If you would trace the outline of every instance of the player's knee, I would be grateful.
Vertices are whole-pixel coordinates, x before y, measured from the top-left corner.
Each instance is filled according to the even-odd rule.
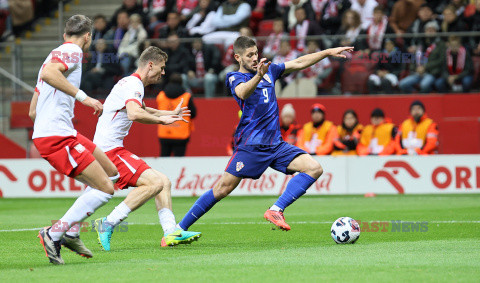
[[[162,174],[161,176],[160,174],[160,180],[161,178],[163,185],[163,187],[162,192],[163,190],[170,191],[171,191],[171,182],[168,177]]]
[[[114,193],[114,186],[112,182],[109,178],[104,178],[101,183],[101,191],[102,191],[108,194],[113,195]]]
[[[318,179],[323,173],[323,169],[321,165],[317,162],[312,162],[309,166],[308,171],[309,175],[310,175],[316,179]]]
[[[229,195],[232,190],[233,190],[229,184],[224,183],[220,183],[214,190],[214,197],[218,200],[222,199]]]
[[[162,180],[161,179],[157,179],[149,185],[149,189],[151,196],[155,196],[159,194],[162,190],[164,186],[164,184]]]

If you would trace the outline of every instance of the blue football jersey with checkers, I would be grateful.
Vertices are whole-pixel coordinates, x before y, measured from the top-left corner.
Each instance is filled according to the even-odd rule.
[[[278,105],[275,92],[275,83],[285,71],[285,65],[283,64],[271,64],[268,71],[260,82],[252,95],[245,100],[240,99],[235,92],[235,88],[238,84],[247,82],[255,76],[255,73],[251,73],[231,72],[227,74],[226,81],[226,85],[237,102],[242,112],[242,116],[234,136],[235,142],[235,146],[244,145],[278,145],[282,140],[280,129]]]

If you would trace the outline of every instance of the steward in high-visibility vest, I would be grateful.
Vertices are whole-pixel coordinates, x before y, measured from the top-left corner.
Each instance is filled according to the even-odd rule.
[[[396,139],[396,150],[398,155],[423,155],[434,154],[437,148],[438,142],[438,131],[436,123],[426,115],[424,105],[421,101],[415,100],[410,106],[410,111],[411,117],[404,121],[400,127]]]
[[[390,119],[386,119],[384,113],[381,109],[377,108],[372,111],[371,118],[371,124],[366,126],[363,130],[360,139],[360,141],[357,146],[357,151],[358,155],[391,155],[395,153],[395,141],[394,141],[397,131],[397,129],[394,124],[390,122]]]
[[[357,155],[356,149],[358,144],[363,127],[360,123],[359,125],[358,117],[355,111],[350,109],[343,114],[342,124],[337,126],[336,132],[336,136],[334,139],[334,150],[331,155]]]
[[[295,121],[296,115],[295,111],[291,103],[287,103],[282,109],[280,117],[280,128],[283,140],[289,144],[297,146],[298,140],[298,136],[301,131],[301,126]]]
[[[182,86],[181,77],[175,75],[177,74],[172,74],[170,78],[170,82],[165,86],[164,90],[160,91],[156,99],[158,109],[167,110],[171,111],[175,109],[182,99],[183,99],[182,107],[187,107],[191,112],[191,117],[183,117],[190,123],[175,123],[168,125],[158,125],[157,135],[160,141],[161,151],[161,156],[171,156],[173,152],[173,156],[184,156],[185,154],[187,144],[194,127],[192,119],[196,116],[196,109],[193,103],[192,96],[190,93],[186,92]]]
[[[325,120],[325,116],[326,108],[321,104],[313,104],[311,111],[312,121],[307,123],[303,126],[302,133],[299,134],[298,146],[313,155],[327,155],[331,153],[333,149],[333,141],[335,134],[336,128],[332,122]]]

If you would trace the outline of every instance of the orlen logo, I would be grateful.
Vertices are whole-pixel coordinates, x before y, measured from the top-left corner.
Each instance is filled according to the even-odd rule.
[[[4,174],[10,181],[15,182],[18,180],[14,174],[6,167],[2,165],[0,165],[0,172]],[[4,197],[3,196],[3,193],[0,187],[0,198]]]
[[[380,177],[384,178],[391,183],[393,187],[397,190],[399,194],[404,194],[404,189],[402,185],[395,179],[395,175],[399,174],[399,169],[405,169],[408,174],[414,178],[419,178],[420,176],[417,171],[406,162],[404,161],[389,161],[385,163],[384,168],[378,171],[375,175],[374,180]]]

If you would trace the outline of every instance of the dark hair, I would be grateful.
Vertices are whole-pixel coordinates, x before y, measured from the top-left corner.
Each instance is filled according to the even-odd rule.
[[[378,6],[377,6],[373,9],[373,13],[378,12],[382,12],[384,15],[385,13],[382,7]]]
[[[146,48],[141,54],[139,58],[139,66],[144,66],[150,61],[156,62],[160,62],[165,61],[166,63],[168,59],[168,55],[163,51],[159,48],[155,46],[151,46],[147,48]]]
[[[180,84],[180,86],[183,82],[183,80],[181,74],[174,72],[176,73],[172,73],[169,78],[169,82],[173,84]]]
[[[102,20],[107,21],[107,19],[105,15],[101,14],[98,14],[94,16],[93,20],[95,21],[99,19],[104,19]]]
[[[342,126],[343,128],[348,130],[352,130],[357,126],[359,122],[357,114],[353,109],[347,109],[344,113],[342,119]],[[344,122],[346,115],[349,115],[347,114],[351,114],[355,117],[356,121],[354,125],[351,129],[347,128]]]
[[[372,117],[379,117],[384,118],[385,116],[383,110],[379,108],[376,108],[372,111],[371,116]]]
[[[251,38],[246,36],[239,36],[235,41],[233,45],[234,53],[239,54],[243,53],[246,49],[252,47],[256,46],[256,42]]]
[[[65,27],[65,34],[68,36],[81,36],[89,32],[91,32],[93,27],[92,20],[84,15],[72,15],[67,21]]]

